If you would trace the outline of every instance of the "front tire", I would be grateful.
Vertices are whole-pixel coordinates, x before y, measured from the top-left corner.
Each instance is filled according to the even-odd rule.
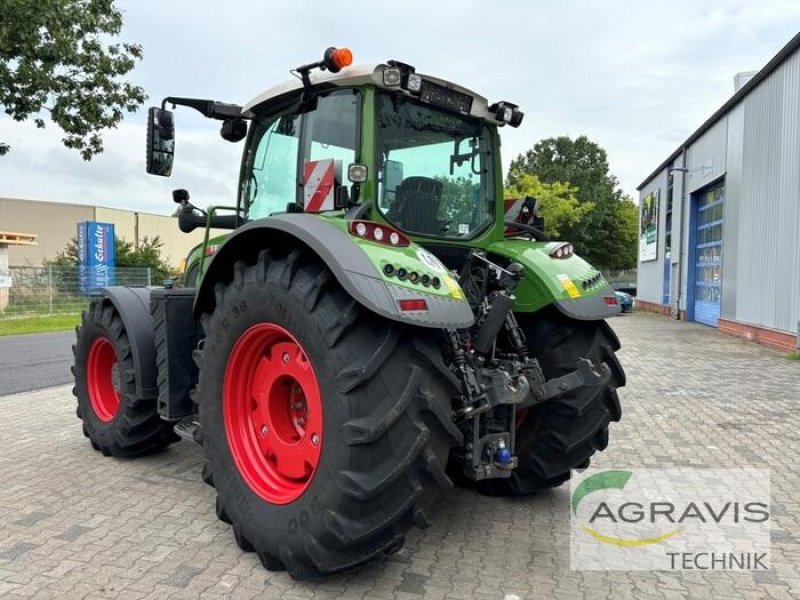
[[[131,346],[122,319],[115,307],[108,301],[96,301],[82,315],[82,325],[76,329],[77,339],[73,346],[74,362],[72,369],[75,383],[73,393],[77,399],[77,416],[83,421],[83,433],[90,440],[92,447],[106,456],[129,457],[143,455],[164,449],[171,443],[180,439],[174,432],[171,424],[161,420],[158,414],[156,398],[138,398],[136,392],[136,373]]]
[[[202,320],[206,334],[201,360],[197,398],[209,475],[217,490],[217,516],[231,525],[240,548],[256,552],[266,569],[287,569],[294,579],[314,579],[347,570],[399,549],[410,526],[427,526],[429,509],[438,490],[452,485],[444,470],[451,447],[461,443],[461,434],[449,419],[450,399],[455,393],[437,349],[424,331],[393,323],[368,312],[344,292],[324,265],[294,252],[288,256],[273,256],[263,251],[256,265],[237,263],[231,284],[217,284],[215,312]]]
[[[586,357],[596,364],[605,363],[612,373],[609,381],[601,385],[579,388],[526,411],[520,411],[517,416],[516,449],[519,465],[508,479],[486,480],[478,483],[478,490],[488,495],[499,496],[529,495],[541,490],[558,486],[569,478],[572,469],[588,467],[591,456],[607,447],[609,423],[621,419],[621,408],[616,389],[625,385],[625,374],[615,354],[620,347],[617,336],[605,321],[578,321],[567,317],[550,308],[533,315],[518,315],[519,322],[526,336],[530,352],[539,361],[546,379],[559,377],[575,370],[577,358]]]

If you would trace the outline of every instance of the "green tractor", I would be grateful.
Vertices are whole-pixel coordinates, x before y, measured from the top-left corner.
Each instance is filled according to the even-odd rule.
[[[348,570],[400,549],[411,526],[428,527],[437,493],[458,483],[491,495],[526,495],[561,484],[608,444],[608,424],[621,418],[617,390],[626,380],[615,354],[620,343],[604,319],[619,312],[615,294],[598,271],[573,253],[571,243],[547,240],[534,198],[504,201],[498,128],[519,126],[524,115],[512,102],[492,102],[459,85],[426,75],[401,62],[350,67],[350,50],[329,48],[321,61],[295,68],[296,79],[270,89],[243,106],[172,96],[148,113],[147,171],[163,177],[171,173],[176,135],[171,106],[188,106],[220,122],[224,140],[244,143],[237,205],[198,210],[185,190],[174,191],[182,231],[205,228],[205,241],[188,255],[183,287],[106,288],[85,314],[76,335],[74,375],[79,418],[93,447],[107,456],[132,457],[160,450],[184,436],[203,445],[205,480],[216,488],[216,515],[231,525],[238,546],[256,553],[267,570],[286,569],[294,579],[315,579]],[[231,229],[226,236],[212,237],[211,229]]]

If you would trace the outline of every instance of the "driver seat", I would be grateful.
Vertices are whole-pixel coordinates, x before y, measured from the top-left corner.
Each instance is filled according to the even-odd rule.
[[[403,180],[396,190],[396,196],[395,203],[397,208],[389,218],[402,229],[411,232],[434,235],[440,235],[440,223],[438,215],[442,199],[443,183],[432,178],[421,176],[412,176]]]

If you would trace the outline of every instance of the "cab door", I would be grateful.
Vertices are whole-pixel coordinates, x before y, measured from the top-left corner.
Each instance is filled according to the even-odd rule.
[[[241,199],[248,221],[300,207],[309,212],[333,209],[333,199],[339,187],[344,185],[348,165],[356,161],[358,153],[358,116],[360,108],[360,92],[352,89],[340,89],[316,97],[310,110],[255,119],[242,172]]]

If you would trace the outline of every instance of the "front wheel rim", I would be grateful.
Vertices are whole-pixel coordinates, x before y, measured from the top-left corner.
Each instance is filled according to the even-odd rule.
[[[252,490],[265,501],[275,504],[287,504],[299,498],[309,486],[319,464],[321,454],[323,431],[321,394],[314,371],[305,351],[295,337],[282,327],[272,322],[253,325],[243,333],[234,346],[227,364],[223,389],[223,418],[229,447],[239,472]]]
[[[116,353],[113,345],[107,337],[97,337],[90,347],[87,362],[87,386],[90,403],[93,410],[98,419],[104,422],[111,422],[118,412],[120,404],[119,379],[119,368]]]

